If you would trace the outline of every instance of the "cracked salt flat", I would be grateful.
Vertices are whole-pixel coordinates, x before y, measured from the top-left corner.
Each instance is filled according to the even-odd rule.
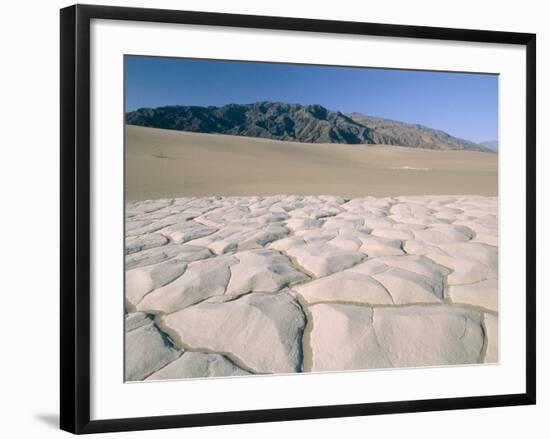
[[[134,381],[275,373],[286,373],[468,364],[498,362],[498,198],[478,196],[418,196],[345,199],[334,196],[283,196],[211,197],[154,200],[127,205],[126,258],[126,379]]]

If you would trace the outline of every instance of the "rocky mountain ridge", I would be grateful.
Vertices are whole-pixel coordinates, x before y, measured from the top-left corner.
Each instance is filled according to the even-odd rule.
[[[441,150],[469,150],[491,152],[489,148],[479,144],[452,136],[445,132],[420,125],[401,122],[354,113],[345,114],[339,111],[332,111],[320,105],[306,105],[276,102],[258,102],[251,104],[230,104],[219,107],[181,106],[168,106],[153,108],[142,108],[126,113],[126,123],[132,125],[192,132],[235,135],[310,143],[374,144],[381,144]]]

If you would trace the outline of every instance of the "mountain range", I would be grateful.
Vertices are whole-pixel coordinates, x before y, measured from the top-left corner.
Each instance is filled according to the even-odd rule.
[[[483,145],[455,137],[442,131],[424,126],[364,115],[359,113],[345,113],[330,110],[320,105],[306,105],[277,102],[258,102],[250,104],[230,104],[219,107],[181,106],[166,106],[154,108],[142,108],[126,113],[126,123],[130,125],[194,132],[235,135],[310,143],[379,144],[441,150],[468,150],[490,152],[494,150]]]
[[[499,146],[499,142],[496,140],[491,140],[493,141],[488,141],[480,142],[480,146],[481,145],[495,152],[498,152]]]

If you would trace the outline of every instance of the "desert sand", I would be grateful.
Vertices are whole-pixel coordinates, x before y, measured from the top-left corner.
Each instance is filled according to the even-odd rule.
[[[489,363],[498,362],[498,198],[482,196],[414,196],[346,198],[335,196],[280,195],[239,197],[182,197],[130,203],[126,206],[126,336],[125,375],[128,381],[195,378],[257,374],[315,372]]]
[[[491,363],[498,361],[498,201],[497,154],[465,151],[437,151],[375,145],[311,144],[222,135],[201,134],[126,126],[126,281],[125,285],[126,329],[125,377],[129,381],[173,379],[277,373],[291,373]]]
[[[275,195],[283,193],[297,195],[314,195],[329,194],[352,198],[371,196],[381,197],[407,195],[468,194],[495,196],[498,191],[498,154],[470,151],[438,151],[388,146],[330,144],[312,144],[213,134],[200,134],[127,125],[126,129],[125,154],[126,202],[133,202],[154,199],[193,196]]]

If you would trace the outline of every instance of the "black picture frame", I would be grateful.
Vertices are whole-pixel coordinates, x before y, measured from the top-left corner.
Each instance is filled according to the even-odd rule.
[[[536,224],[535,151],[536,137],[536,34],[352,22],[167,10],[81,5],[75,5],[60,10],[60,70],[61,98],[60,125],[61,137],[60,154],[61,176],[61,233],[60,312],[61,316],[60,428],[77,434],[137,430],[310,419],[318,418],[360,416],[379,414],[432,411],[535,404],[536,398],[536,290]],[[90,413],[90,175],[90,23],[91,19],[123,20],[264,29],[396,37],[521,45],[526,47],[526,154],[527,160],[526,203],[526,358],[525,393],[499,395],[325,406],[143,417],[138,418],[90,420]]]

